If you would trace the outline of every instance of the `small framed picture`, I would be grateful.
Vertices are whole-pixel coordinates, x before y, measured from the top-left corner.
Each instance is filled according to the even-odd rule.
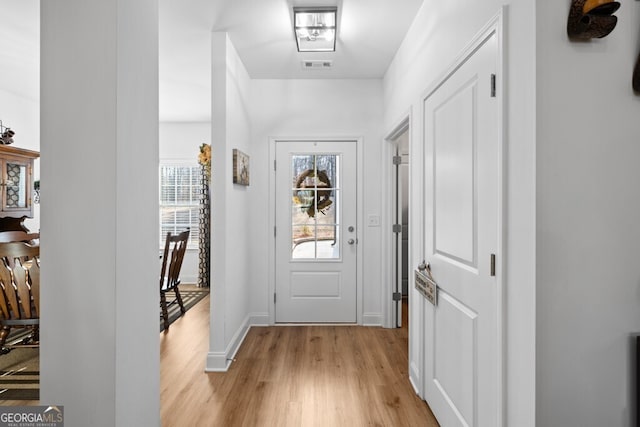
[[[237,149],[233,149],[233,183],[248,186],[250,181],[249,156]]]

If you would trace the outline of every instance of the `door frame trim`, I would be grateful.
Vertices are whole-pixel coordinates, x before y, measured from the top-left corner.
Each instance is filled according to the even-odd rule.
[[[382,176],[383,183],[382,188],[383,211],[381,223],[382,229],[382,252],[381,257],[382,261],[382,293],[381,297],[383,314],[383,327],[388,328],[394,328],[396,308],[392,297],[395,290],[394,263],[393,257],[394,245],[394,234],[392,228],[394,220],[394,210],[395,202],[393,198],[395,192],[393,188],[393,175],[394,167],[392,163],[395,152],[397,138],[406,131],[409,139],[409,176],[411,177],[412,129],[413,121],[411,108],[396,124],[384,139],[385,143],[382,148],[383,153]],[[409,215],[411,224],[411,206],[409,206]],[[411,244],[409,250],[409,260],[411,260]],[[411,178],[408,185],[411,189]]]
[[[505,94],[506,90],[507,68],[508,59],[506,55],[506,21],[508,6],[503,5],[493,17],[484,25],[461,51],[443,73],[430,83],[420,97],[420,145],[424,146],[425,125],[424,120],[424,102],[441,86],[491,37],[495,34],[497,41],[497,59],[496,69],[499,74],[496,85],[496,99],[498,103],[498,163],[500,167],[498,173],[499,188],[498,195],[497,259],[498,265],[496,272],[497,298],[497,314],[496,329],[498,333],[497,346],[498,367],[496,380],[497,386],[497,412],[498,427],[504,426],[507,407],[506,396],[507,362],[508,364],[506,323],[507,311],[505,290],[507,285],[506,274],[506,250],[507,164],[507,131],[508,121],[505,115],[507,98]],[[424,384],[426,380],[424,370],[426,352],[424,348],[426,344],[423,335],[420,356],[420,369],[422,376],[422,391],[421,396],[424,400],[425,391]],[[421,227],[421,234],[418,238],[420,245],[424,248],[424,233]],[[419,194],[422,210],[424,210],[424,194]],[[424,153],[420,153],[420,163],[424,158]],[[420,219],[423,224],[425,219]]]
[[[363,210],[364,185],[363,168],[363,138],[350,136],[344,137],[328,136],[306,136],[304,137],[269,137],[269,158],[267,166],[269,171],[268,216],[271,242],[269,246],[268,263],[269,268],[268,275],[268,285],[267,300],[269,325],[275,325],[275,304],[273,298],[275,292],[276,260],[276,242],[274,232],[276,224],[276,205],[275,201],[276,189],[276,172],[274,166],[276,158],[276,143],[281,142],[334,142],[345,141],[356,142],[356,177],[357,181],[356,190],[356,226],[358,243],[356,254],[356,324],[361,325],[366,324],[364,317],[363,306],[364,301],[363,272],[364,223]]]

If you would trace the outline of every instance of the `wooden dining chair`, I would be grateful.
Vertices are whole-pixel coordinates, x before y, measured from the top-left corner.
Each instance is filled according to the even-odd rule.
[[[190,230],[189,229],[176,235],[168,233],[166,238],[164,252],[162,258],[162,264],[160,276],[160,301],[164,326],[164,330],[167,331],[169,327],[168,311],[167,306],[176,302],[179,304],[181,313],[184,314],[185,310],[181,296],[178,287],[180,283],[180,272],[187,245]],[[169,291],[174,291],[176,298],[167,305],[166,294]]]
[[[26,242],[32,244],[32,245],[39,242],[39,233],[30,233],[23,231],[2,231],[0,234],[0,243],[19,242]]]
[[[40,271],[39,246],[33,246],[23,242],[12,242],[10,243],[0,243],[0,345],[3,353],[8,352],[11,347],[20,346],[39,347],[40,283]],[[31,329],[30,335],[17,344],[5,345],[12,328],[26,328]]]

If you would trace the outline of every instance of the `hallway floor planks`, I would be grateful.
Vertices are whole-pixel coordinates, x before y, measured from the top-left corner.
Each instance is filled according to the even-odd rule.
[[[167,334],[161,334],[161,414],[163,426],[305,426],[438,426],[427,405],[416,396],[407,375],[407,330],[351,326],[289,326],[257,327],[250,330],[227,373],[204,373],[204,360],[208,350],[209,316],[209,297],[207,297],[172,325]]]

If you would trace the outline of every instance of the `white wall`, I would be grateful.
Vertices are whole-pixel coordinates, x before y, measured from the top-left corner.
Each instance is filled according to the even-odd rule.
[[[273,250],[273,225],[269,223],[268,201],[270,169],[269,154],[269,138],[316,137],[363,137],[364,199],[363,213],[365,218],[370,214],[380,215],[382,210],[380,196],[381,179],[379,174],[381,157],[382,80],[366,80],[252,80],[251,120],[253,129],[251,150],[252,160],[251,166],[252,180],[250,191],[253,207],[250,213],[250,232],[253,243],[250,248],[252,311],[261,314],[267,313],[274,297],[268,295],[269,252]],[[380,228],[358,224],[360,243],[365,253],[361,261],[363,268],[363,323],[380,325],[382,321],[380,259]]]
[[[41,116],[42,144],[42,236],[41,245],[42,265],[40,375],[40,403],[65,405],[66,426],[160,425],[158,313],[158,197],[158,35],[158,0],[112,0],[94,1],[58,0],[41,4],[42,44]]]
[[[0,80],[0,118],[3,122],[3,125],[9,127],[15,131],[14,142],[12,146],[36,151],[40,151],[40,121],[39,100],[15,94],[4,89],[12,85],[11,81],[4,80]],[[24,225],[31,231],[40,231],[40,204],[34,204],[34,218],[28,218],[24,221]],[[40,180],[40,160],[39,158],[34,161],[34,180]],[[2,49],[1,42],[2,38],[0,35],[0,49]]]
[[[22,148],[39,151],[40,142],[40,122],[39,99],[29,97],[23,94],[18,94],[11,91],[12,82],[8,80],[0,80],[0,119],[5,127],[9,127],[15,131],[14,142],[12,146]],[[1,36],[0,38],[0,50],[2,47]],[[39,64],[34,65],[39,69]],[[40,53],[36,51],[36,56]]]
[[[159,126],[160,131],[159,136],[159,152],[160,160],[198,161],[199,148],[202,143],[209,143],[211,139],[211,126],[210,122],[161,122]]]
[[[250,79],[226,33],[213,33],[212,38],[212,220],[211,288],[212,294],[211,307],[210,349],[207,359],[207,370],[226,370],[229,359],[237,349],[249,325],[250,310],[249,301],[252,290],[250,286],[250,271],[254,268],[251,261],[251,247],[257,239],[250,233],[250,212],[256,208],[255,185],[260,180],[259,176],[251,175],[252,186],[248,187],[232,184],[232,149],[237,148],[251,156],[251,166],[261,161],[250,148],[251,125],[249,115],[250,95]]]
[[[193,162],[197,162],[199,152],[199,148],[202,143],[210,143],[211,139],[211,124],[208,122],[161,122],[159,130],[159,152],[161,161]],[[181,283],[198,283],[199,252],[197,248],[187,249],[181,270]]]
[[[539,426],[636,426],[637,394],[635,387],[635,362],[631,336],[640,332],[640,184],[640,97],[634,95],[631,86],[632,72],[640,47],[640,3],[622,1],[617,27],[608,37],[587,42],[570,42],[566,34],[568,1],[558,2],[537,2],[538,37],[537,97],[537,189],[537,418]]]
[[[505,224],[506,230],[505,276],[506,292],[505,335],[507,340],[505,393],[507,402],[505,424],[512,426],[531,426],[535,425],[535,232],[535,15],[534,0],[487,0],[480,2],[472,0],[447,1],[425,0],[409,32],[386,74],[384,81],[384,133],[390,133],[408,113],[412,114],[411,143],[411,207],[410,214],[411,248],[410,268],[415,268],[423,258],[422,241],[421,197],[422,115],[422,95],[446,70],[478,31],[506,4],[507,50],[505,54],[506,72],[498,78],[504,81],[508,123],[506,130],[506,171],[507,175]],[[417,387],[421,386],[420,358],[423,300],[412,290],[410,316],[410,345],[411,379]]]

